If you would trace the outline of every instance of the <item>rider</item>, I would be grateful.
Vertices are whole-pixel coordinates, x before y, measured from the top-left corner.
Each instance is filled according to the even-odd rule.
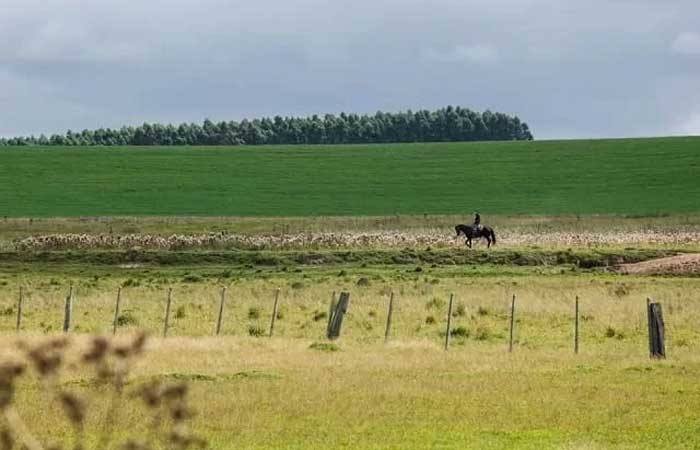
[[[480,214],[477,212],[475,212],[474,222],[474,226],[477,231],[480,231],[481,229],[481,221]]]

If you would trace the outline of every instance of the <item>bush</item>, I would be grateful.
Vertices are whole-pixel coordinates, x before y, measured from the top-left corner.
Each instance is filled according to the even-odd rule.
[[[294,282],[291,284],[291,288],[297,290],[305,288],[303,284],[304,283],[296,281],[298,282]]]
[[[489,311],[486,307],[479,306],[477,310],[477,314],[480,316],[485,316],[489,315],[490,312]]]
[[[474,339],[480,341],[484,341],[488,340],[491,336],[491,332],[490,331],[487,327],[483,326],[478,326],[475,332]]]
[[[251,306],[248,311],[248,318],[251,319],[259,319],[260,315],[260,309],[257,307]]]
[[[199,275],[194,274],[190,274],[185,276],[184,276],[182,280],[185,283],[196,283],[204,281],[203,277]]]
[[[432,324],[436,323],[436,319],[431,315],[432,316],[427,316],[425,320],[425,323],[429,325]]]
[[[462,326],[457,326],[450,331],[450,335],[453,337],[461,337],[465,338],[469,337],[470,333],[468,329],[466,327]]]
[[[426,305],[426,309],[442,309],[445,305],[446,304],[445,300],[437,297],[434,297],[434,298],[427,302]]]
[[[362,278],[359,278],[356,284],[357,284],[357,286],[365,287],[370,285],[370,281],[369,279],[365,277],[360,277]]]
[[[611,338],[624,339],[624,336],[620,331],[616,330],[612,327],[608,326],[606,329],[605,334],[606,337]]]
[[[315,350],[327,352],[335,352],[340,350],[340,347],[334,343],[328,342],[315,342],[311,344],[310,344],[309,348],[313,350]]]
[[[185,317],[185,306],[179,306],[176,310],[174,317],[176,319],[181,319]]]
[[[117,318],[117,326],[121,327],[124,326],[133,326],[138,325],[138,321],[136,317],[131,310],[124,310]]]
[[[250,336],[257,337],[261,337],[265,335],[265,330],[260,327],[261,326],[254,325],[250,325],[248,328],[248,332]]]
[[[455,310],[454,312],[453,310],[453,316],[457,317],[461,317],[466,315],[466,306],[462,303],[460,303]]]
[[[140,285],[139,281],[129,278],[122,283],[122,287],[137,287]]]
[[[328,317],[328,313],[325,311],[320,311],[316,310],[313,315],[313,319],[316,323],[317,322]]]

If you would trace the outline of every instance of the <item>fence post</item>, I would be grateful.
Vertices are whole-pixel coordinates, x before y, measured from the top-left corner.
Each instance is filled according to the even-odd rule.
[[[169,288],[168,291],[166,307],[165,315],[164,320],[164,325],[163,336],[164,338],[168,335],[167,334],[169,326],[169,319],[171,306],[172,294],[172,288]]]
[[[651,300],[648,298],[646,298],[647,323],[648,327],[648,337],[649,353],[649,357],[651,358],[653,357],[653,353],[652,330],[652,326],[650,314],[650,306]]]
[[[74,286],[70,285],[69,294],[66,298],[64,308],[64,315],[63,332],[67,332],[71,329],[72,315],[73,291],[73,287]]]
[[[220,302],[217,321],[216,330],[217,337],[220,333],[221,328],[222,324],[224,305],[225,299],[226,287],[222,287],[220,295]]]
[[[328,340],[333,340],[341,336],[340,335],[344,315],[347,311],[349,303],[350,294],[347,292],[341,292],[337,303],[333,312],[331,324],[328,331],[327,336]]]
[[[328,335],[330,332],[332,321],[333,314],[335,307],[335,303],[336,293],[337,292],[333,291],[329,309],[327,327],[326,334]]]
[[[512,352],[513,346],[514,326],[515,306],[516,296],[514,295],[513,294],[511,307],[510,322],[509,343],[509,352]]]
[[[574,350],[575,354],[579,354],[579,298],[580,297],[576,296],[575,301],[575,319],[574,342]]]
[[[453,298],[454,294],[450,294],[449,304],[448,306],[447,325],[446,329],[445,346],[445,350],[448,350],[450,339],[451,318],[452,316]]]
[[[648,308],[647,306],[649,328],[650,334],[649,332],[650,358],[665,358],[665,334],[662,307],[660,303],[651,302],[647,298]]]
[[[121,289],[119,286],[118,290],[116,300],[114,316],[113,325],[113,335],[116,335],[118,325],[118,321],[120,309]]]
[[[385,333],[385,343],[387,343],[389,339],[390,333],[391,323],[393,310],[394,292],[392,291],[390,295],[388,310],[387,317]]]
[[[17,310],[16,327],[16,332],[19,333],[21,325],[22,312],[23,302],[23,287],[21,286],[20,285],[19,290],[18,306]]]
[[[279,296],[280,292],[280,288],[277,288],[275,295],[274,303],[273,308],[271,322],[270,324],[269,337],[273,336],[275,321],[277,313],[278,307]]]

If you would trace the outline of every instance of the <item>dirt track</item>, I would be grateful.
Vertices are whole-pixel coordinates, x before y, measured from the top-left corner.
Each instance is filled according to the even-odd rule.
[[[631,274],[666,274],[670,275],[691,274],[700,274],[700,254],[686,254],[682,255],[656,259],[638,263],[621,265],[617,268],[617,272]]]

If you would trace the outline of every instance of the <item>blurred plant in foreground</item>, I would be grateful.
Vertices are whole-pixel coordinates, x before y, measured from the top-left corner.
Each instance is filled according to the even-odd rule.
[[[164,383],[157,379],[127,390],[128,376],[135,360],[143,354],[147,335],[140,334],[126,344],[115,343],[103,337],[93,337],[87,350],[81,352],[75,360],[70,360],[69,347],[71,342],[65,337],[51,339],[38,344],[17,343],[22,355],[20,360],[0,363],[0,412],[2,416],[0,431],[0,449],[55,450],[69,449],[80,450],[106,450],[111,448],[127,450],[184,449],[206,447],[206,442],[193,434],[187,426],[187,420],[193,415],[187,404],[188,385],[184,383]],[[30,423],[21,416],[16,393],[21,389],[21,378],[32,378],[32,371],[38,379],[40,388],[47,401],[57,401],[73,432],[71,436],[58,430],[52,434],[62,436],[64,442],[45,444],[39,437],[40,427],[57,427],[56,418],[52,417],[47,405],[44,423]],[[70,389],[71,383],[61,383],[62,372],[84,369],[95,374],[91,381],[106,400],[89,398],[99,392],[88,390],[82,395]],[[126,423],[133,411],[124,402],[138,399],[150,421],[147,431],[115,429],[117,423]]]

